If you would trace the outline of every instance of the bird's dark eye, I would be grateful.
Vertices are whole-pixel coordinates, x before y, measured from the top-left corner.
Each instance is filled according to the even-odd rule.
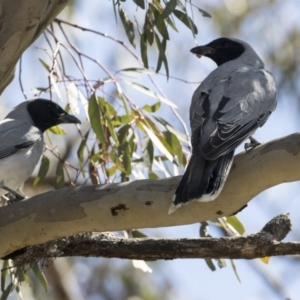
[[[229,45],[229,43],[227,42],[222,42],[222,47],[228,47]]]

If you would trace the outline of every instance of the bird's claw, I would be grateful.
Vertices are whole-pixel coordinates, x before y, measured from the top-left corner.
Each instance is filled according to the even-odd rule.
[[[25,197],[15,191],[11,189],[5,185],[4,180],[0,181],[0,188],[6,190],[9,194],[13,196],[12,200],[11,197],[6,197],[10,199],[9,200],[8,199],[7,204],[11,204],[22,200],[26,198]]]
[[[245,143],[244,146],[245,151],[248,152],[252,150],[258,146],[262,144],[260,143],[255,139],[251,136],[249,137],[250,143]]]

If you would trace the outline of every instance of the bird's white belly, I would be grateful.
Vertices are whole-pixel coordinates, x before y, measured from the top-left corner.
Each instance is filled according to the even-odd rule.
[[[3,179],[5,185],[13,190],[17,190],[23,182],[27,180],[31,175],[41,156],[43,148],[43,141],[41,140],[36,142],[32,147],[19,151],[14,154],[4,158],[0,160],[0,183]],[[0,197],[8,192],[0,188]]]

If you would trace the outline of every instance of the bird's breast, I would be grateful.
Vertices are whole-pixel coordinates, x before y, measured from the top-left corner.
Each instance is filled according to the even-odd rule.
[[[14,190],[18,189],[20,185],[30,177],[40,158],[43,150],[43,139],[37,142],[32,146],[28,148],[20,150],[14,154],[4,158],[0,160],[0,181],[4,180],[5,185]],[[1,189],[0,190],[0,196],[6,194],[7,192]]]

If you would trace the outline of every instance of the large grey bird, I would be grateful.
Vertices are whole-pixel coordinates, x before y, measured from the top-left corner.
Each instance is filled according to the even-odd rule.
[[[274,76],[264,69],[264,63],[249,44],[241,40],[229,38],[219,38],[206,45],[193,48],[191,52],[200,57],[205,56],[213,60],[219,66],[205,78],[193,95],[190,110],[191,140],[193,150],[189,164],[175,193],[169,213],[173,212],[176,208],[193,200],[204,202],[213,200],[220,194],[230,170],[235,150],[244,140],[250,137],[260,127],[265,123],[276,107],[276,86]]]
[[[64,111],[59,105],[51,101],[43,99],[32,99],[24,102],[15,107],[0,124],[0,197],[8,192],[13,194],[17,200],[22,198],[16,191],[24,181],[30,177],[42,154],[43,150],[43,132],[53,126],[64,123],[80,123],[80,120]]]

